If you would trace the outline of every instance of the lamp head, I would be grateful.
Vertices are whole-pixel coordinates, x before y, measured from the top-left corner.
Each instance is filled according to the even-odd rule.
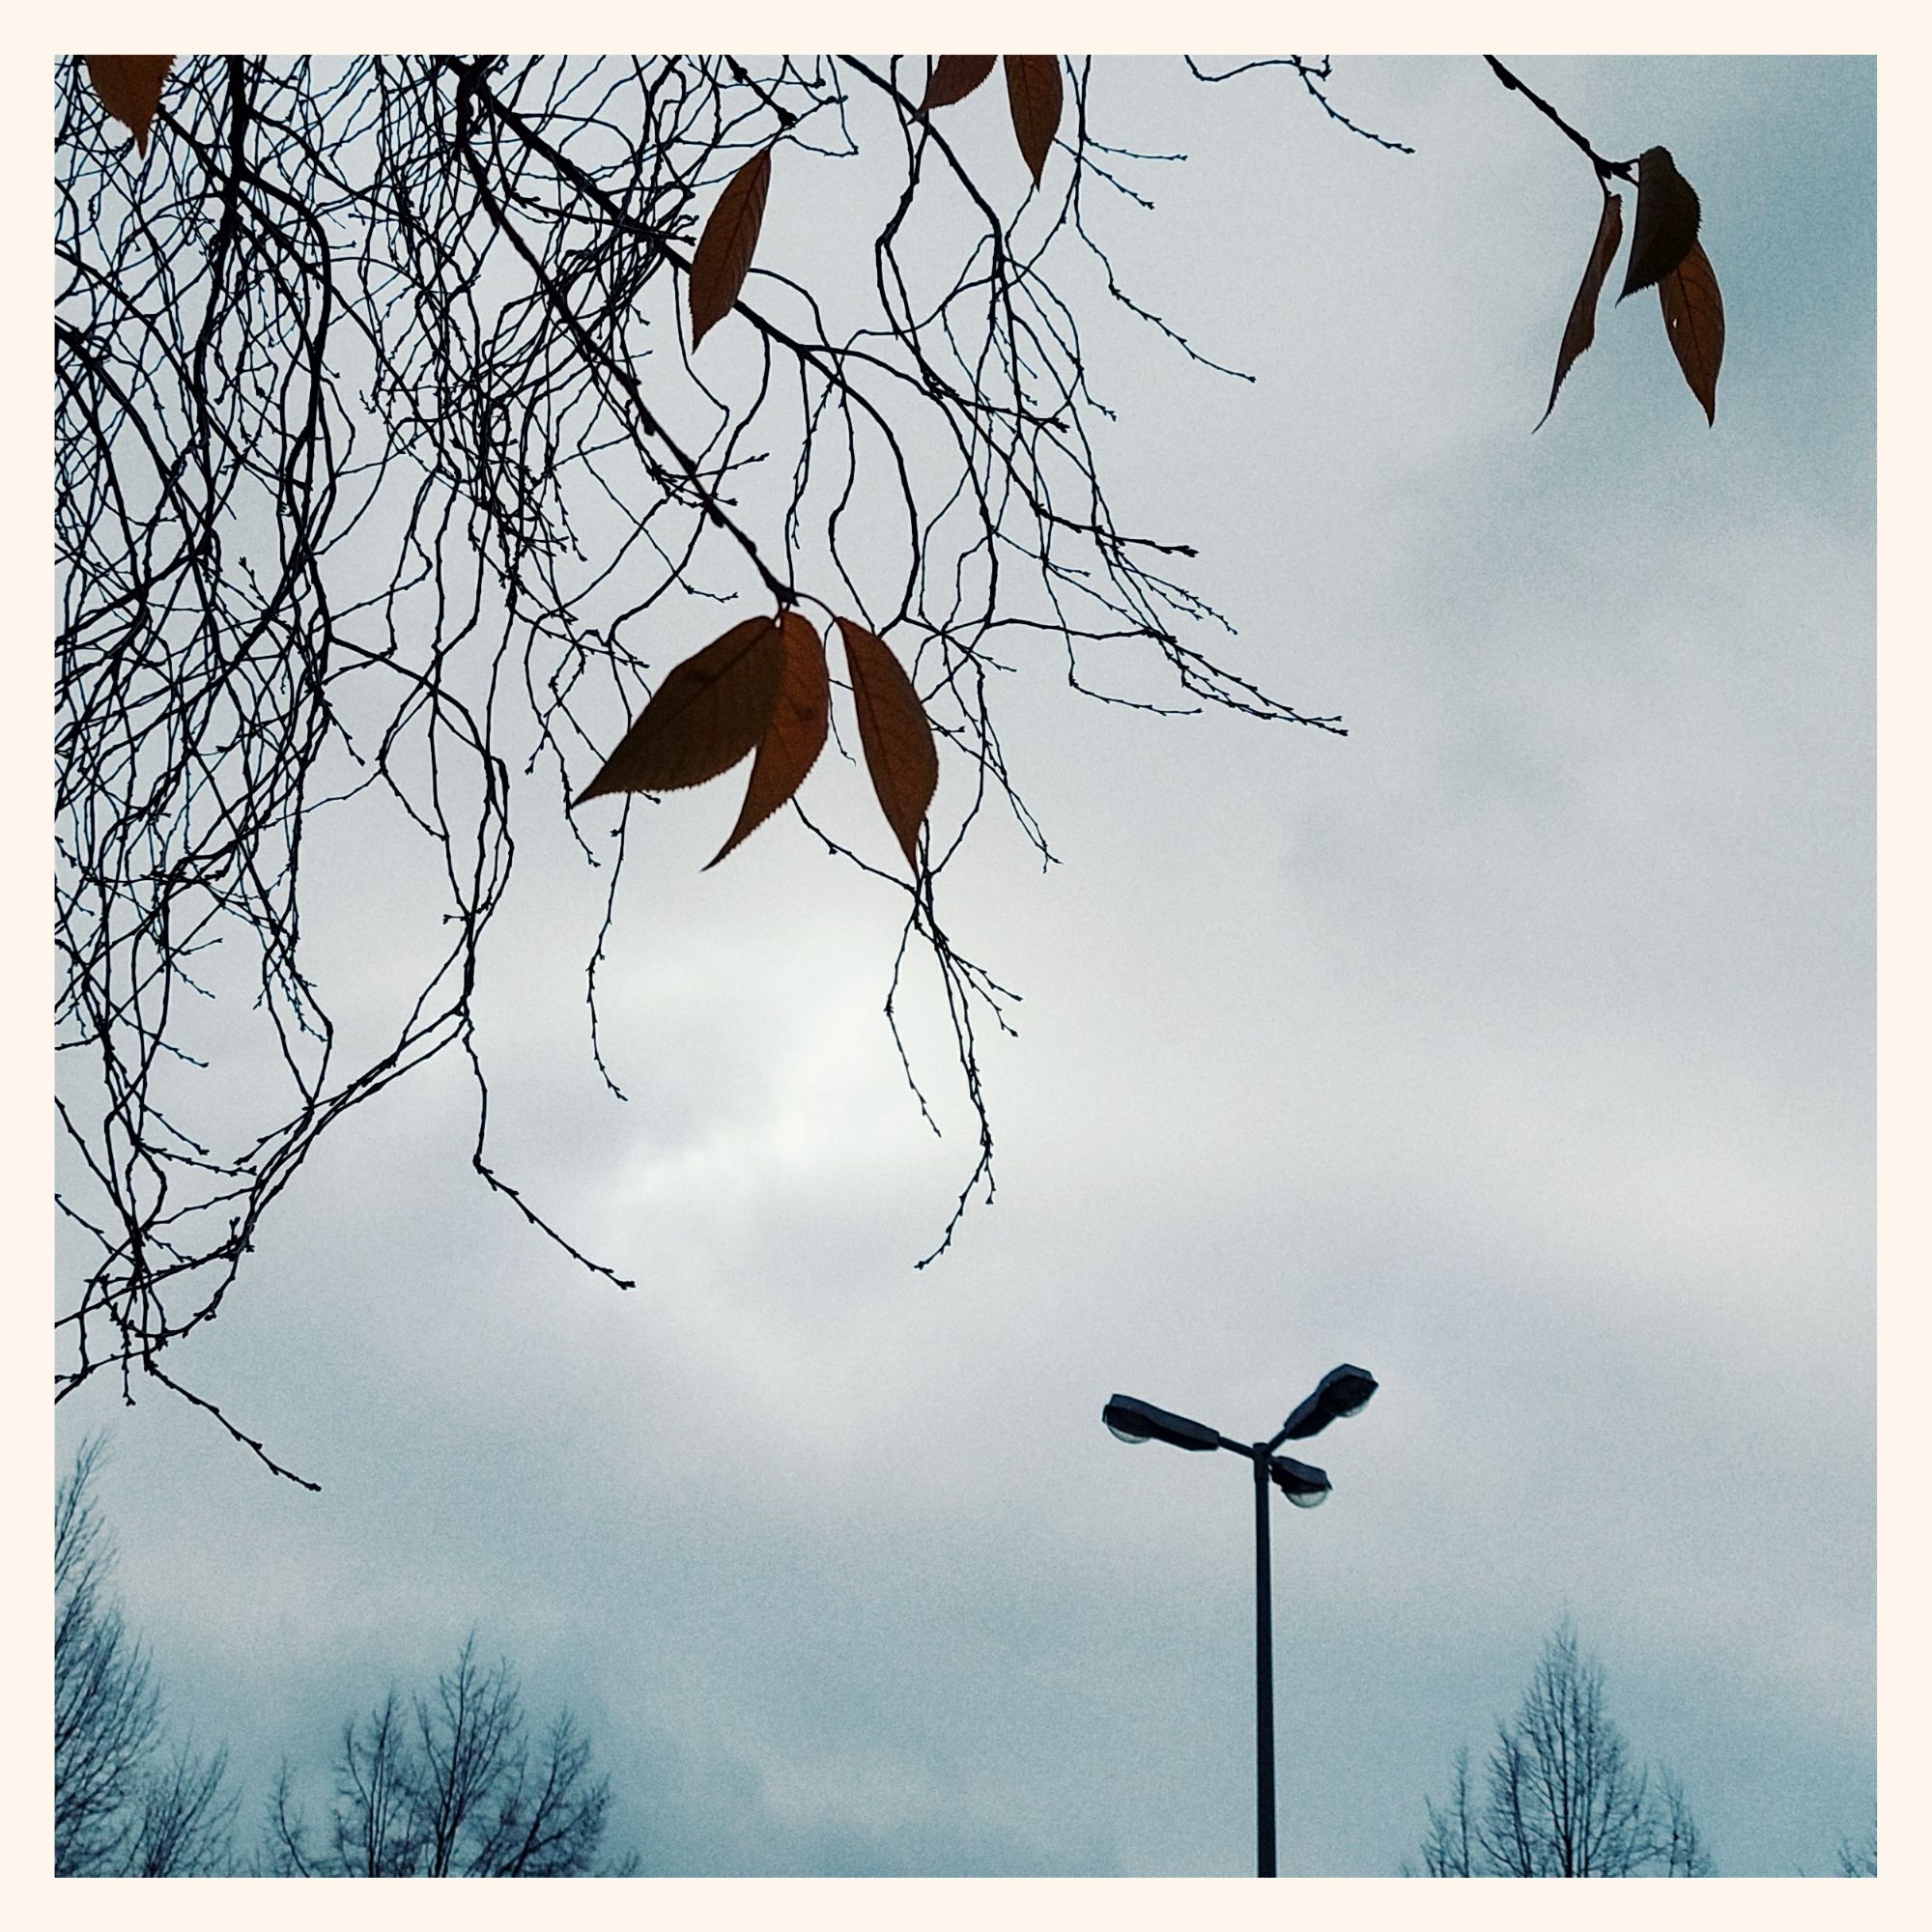
[[[1269,1459],[1269,1477],[1293,1504],[1304,1508],[1317,1507],[1327,1499],[1332,1486],[1324,1470],[1276,1454]]]
[[[1192,1451],[1212,1450],[1220,1447],[1219,1434],[1207,1426],[1117,1392],[1103,1407],[1103,1420],[1115,1437],[1134,1445],[1153,1438],[1177,1447]]]
[[[1288,1417],[1279,1439],[1303,1439],[1320,1432],[1332,1421],[1357,1413],[1365,1406],[1378,1385],[1375,1378],[1357,1366],[1345,1363],[1327,1373],[1311,1394]]]

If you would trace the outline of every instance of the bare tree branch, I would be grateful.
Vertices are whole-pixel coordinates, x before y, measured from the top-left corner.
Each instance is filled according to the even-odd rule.
[[[567,804],[668,668],[713,633],[717,611],[809,602],[892,634],[955,771],[914,882],[825,844],[903,900],[903,939],[884,1004],[894,1034],[914,941],[951,1029],[975,1151],[941,1252],[972,1197],[992,1191],[993,1136],[978,1053],[1012,997],[952,938],[937,910],[939,881],[989,804],[1051,857],[1003,752],[998,722],[1009,663],[1048,653],[1074,688],[1104,701],[1339,729],[1223,665],[1190,634],[1225,621],[1168,570],[1192,547],[1117,524],[1094,447],[1095,399],[1071,276],[1097,257],[1112,298],[1217,368],[1115,276],[1089,182],[1129,193],[1143,159],[1094,134],[1090,64],[1068,62],[1071,104],[1046,182],[1011,220],[888,64],[855,58],[365,59],[338,62],[182,57],[169,73],[147,155],[138,163],[74,61],[57,75],[58,1003],[68,1293],[57,1321],[57,1400],[109,1370],[130,1402],[140,1378],[196,1404],[277,1475],[295,1474],[164,1356],[217,1316],[279,1198],[324,1135],[369,1098],[455,1049],[474,1083],[474,1172],[566,1254],[626,1287],[497,1168],[476,984],[516,856],[511,798],[568,826],[605,913],[586,968],[591,1058],[612,1087],[596,1002],[626,842]],[[696,232],[725,179],[766,147],[781,179],[826,181],[850,168],[892,190],[846,266],[802,279],[782,230],[767,237],[726,326],[694,356],[686,311]],[[383,933],[400,989],[377,1035],[343,1030],[315,963],[316,859],[353,838],[386,859],[374,890],[414,881]],[[1296,69],[1328,113],[1326,62]]]

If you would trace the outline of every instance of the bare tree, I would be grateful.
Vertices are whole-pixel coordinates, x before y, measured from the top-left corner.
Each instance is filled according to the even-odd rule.
[[[167,1747],[161,1697],[145,1649],[128,1631],[122,1606],[110,1592],[113,1549],[93,1499],[92,1486],[103,1452],[98,1436],[85,1443],[57,1488],[55,1510],[54,1763],[55,1867],[58,1876],[185,1876],[226,1869],[235,1801],[225,1794],[226,1748],[202,1758],[188,1741]]]
[[[205,1757],[194,1751],[191,1739],[184,1739],[162,1762],[152,1765],[142,1780],[139,1819],[129,1859],[122,1875],[145,1878],[225,1874],[232,1869],[233,1828],[240,1798],[226,1790],[227,1753],[225,1745]]]
[[[431,1696],[415,1696],[405,1705],[393,1688],[364,1720],[351,1719],[344,1727],[326,1845],[314,1845],[285,1763],[270,1801],[261,1868],[277,1875],[356,1877],[429,1876],[551,1877],[586,1875],[596,1869],[610,1804],[610,1779],[591,1777],[591,1743],[565,1710],[532,1746],[515,1674],[506,1661],[487,1669],[477,1662],[473,1634]],[[606,1871],[635,1870],[634,1858]]]
[[[1877,1826],[1875,1818],[1866,1833],[1855,1840],[1849,1833],[1840,1834],[1835,1855],[1839,1875],[1852,1878],[1876,1877],[1878,1873]]]
[[[1423,1874],[1432,1877],[1473,1877],[1478,1848],[1469,1798],[1469,1754],[1467,1745],[1459,1747],[1455,1756],[1452,1788],[1448,1802],[1439,1809],[1434,1800],[1426,1800],[1429,1829],[1422,1847]],[[1405,1864],[1405,1875],[1415,1875],[1411,1866]]]
[[[574,1876],[596,1870],[611,1801],[610,1778],[593,1776],[591,1743],[566,1709],[532,1742],[516,1675],[506,1661],[485,1669],[477,1661],[473,1634],[431,1693],[403,1701],[393,1688],[366,1720],[345,1724],[326,1848],[312,1848],[285,1763],[270,1803],[268,1837],[254,1869],[285,1875],[379,1876]],[[90,1437],[57,1488],[55,1511],[55,1875],[167,1878],[232,1871],[236,1798],[227,1790],[227,1748],[198,1754],[190,1738],[171,1744],[149,1654],[128,1630],[121,1604],[111,1595],[112,1545],[92,1494],[104,1445]],[[635,1869],[630,1859],[607,1871]]]
[[[1458,1750],[1451,1795],[1442,1806],[1428,1801],[1429,1829],[1420,1850],[1424,1875],[1538,1877],[1711,1876],[1714,1863],[1679,1782],[1664,1769],[1653,1773],[1635,1762],[1605,1706],[1603,1666],[1580,1653],[1574,1626],[1566,1616],[1549,1637],[1515,1719],[1498,1721],[1480,1794],[1471,1793],[1467,1749]]]
[[[1680,1781],[1668,1771],[1660,1771],[1659,1783],[1664,1805],[1664,1876],[1697,1878],[1715,1876],[1715,1866],[1702,1833],[1690,1810]]]

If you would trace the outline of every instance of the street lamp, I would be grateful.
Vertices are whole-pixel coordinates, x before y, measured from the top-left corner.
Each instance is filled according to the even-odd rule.
[[[1377,1390],[1377,1379],[1355,1365],[1343,1364],[1327,1373],[1268,1441],[1246,1444],[1231,1440],[1206,1425],[1117,1392],[1103,1407],[1103,1422],[1118,1438],[1133,1445],[1155,1439],[1190,1451],[1225,1449],[1250,1459],[1254,1475],[1256,1542],[1257,1799],[1258,1865],[1260,1877],[1276,1877],[1270,1564],[1268,1492],[1270,1481],[1296,1506],[1312,1509],[1326,1500],[1332,1486],[1324,1470],[1275,1453],[1284,1440],[1312,1437],[1332,1421],[1358,1413]]]

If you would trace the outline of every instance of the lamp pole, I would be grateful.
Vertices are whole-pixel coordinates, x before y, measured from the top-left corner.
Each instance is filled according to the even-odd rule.
[[[1269,1531],[1268,1454],[1261,1443],[1252,1449],[1255,1492],[1257,1735],[1257,1823],[1259,1877],[1276,1877],[1276,1808],[1274,1779],[1274,1723],[1272,1676],[1271,1565]]]
[[[1272,1662],[1271,1567],[1268,1488],[1271,1482],[1298,1506],[1311,1508],[1325,1500],[1332,1487],[1323,1470],[1275,1453],[1283,1441],[1314,1435],[1334,1420],[1359,1412],[1378,1386],[1371,1375],[1350,1363],[1330,1371],[1269,1440],[1247,1444],[1232,1440],[1208,1426],[1118,1393],[1103,1406],[1103,1420],[1117,1438],[1137,1444],[1153,1438],[1189,1451],[1227,1450],[1250,1459],[1254,1472],[1256,1565],[1256,1665],[1257,1861],[1259,1877],[1277,1876]]]

